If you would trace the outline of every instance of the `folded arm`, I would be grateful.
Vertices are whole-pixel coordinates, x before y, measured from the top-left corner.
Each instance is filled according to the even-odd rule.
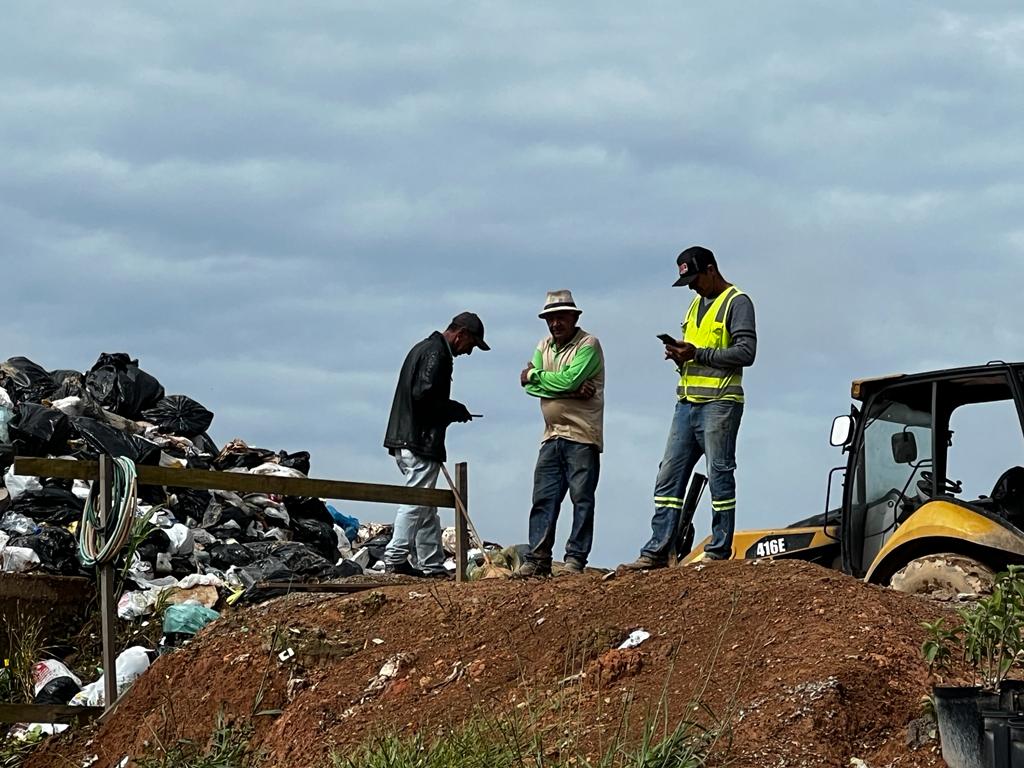
[[[534,352],[533,369],[529,371],[526,392],[533,396],[545,398],[567,397],[579,390],[583,383],[592,378],[600,372],[602,363],[601,358],[594,347],[587,345],[577,351],[572,362],[561,371],[547,371],[541,370],[543,364],[542,355],[539,349]]]

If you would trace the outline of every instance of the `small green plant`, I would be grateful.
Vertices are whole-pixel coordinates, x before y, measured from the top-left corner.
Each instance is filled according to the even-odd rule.
[[[922,623],[928,635],[922,646],[922,654],[931,671],[949,675],[959,672],[969,672],[974,682],[989,690],[995,690],[1015,666],[1019,666],[1024,659],[1024,566],[1011,565],[1007,571],[998,575],[992,593],[957,611],[961,624],[952,628],[947,627],[944,619]]]
[[[214,730],[207,744],[201,745],[190,740],[180,739],[167,747],[158,740],[154,748],[146,755],[137,759],[135,764],[140,768],[255,768],[260,764],[259,755],[253,752],[248,744],[252,729],[247,726],[241,727],[229,724],[221,710],[217,717]]]
[[[706,764],[708,747],[713,737],[712,732],[684,720],[662,737],[656,735],[663,725],[657,717],[646,722],[641,743],[628,746],[621,732],[595,763],[590,760],[579,746],[570,749],[546,747],[542,734],[521,716],[500,717],[478,714],[457,727],[448,728],[430,740],[421,733],[405,736],[393,733],[377,735],[352,754],[334,754],[333,759],[334,768],[700,768]]]
[[[38,729],[28,732],[22,739],[10,737],[0,740],[0,768],[19,768],[30,754],[45,736]]]
[[[9,652],[9,657],[4,660],[4,680],[3,687],[7,689],[9,698],[2,699],[8,702],[31,702],[34,695],[32,668],[45,654],[46,648],[43,642],[43,618],[38,615],[19,611],[16,621],[7,623],[5,627]]]

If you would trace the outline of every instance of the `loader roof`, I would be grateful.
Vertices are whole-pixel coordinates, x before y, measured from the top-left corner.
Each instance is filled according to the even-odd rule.
[[[1010,370],[1024,386],[1024,362],[1006,363],[999,360],[983,365],[944,369],[910,374],[896,373],[853,380],[851,387],[851,395],[854,400],[864,401],[877,392],[898,383],[901,385],[922,384],[938,380],[957,380],[968,386],[974,385],[985,388],[996,386],[1005,387],[1005,374]]]

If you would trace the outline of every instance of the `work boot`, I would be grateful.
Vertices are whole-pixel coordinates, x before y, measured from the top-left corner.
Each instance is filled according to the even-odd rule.
[[[705,551],[701,555],[697,560],[693,561],[693,564],[704,563],[716,561],[720,561],[728,559],[726,556],[716,553]]]
[[[625,571],[644,571],[664,568],[667,567],[667,560],[655,558],[645,554],[641,554],[635,561],[629,563],[621,564],[618,569]]]
[[[397,564],[387,563],[386,562],[384,572],[391,575],[401,575],[419,578],[426,578],[427,574],[413,566],[407,560]]]
[[[528,559],[518,568],[512,574],[512,578],[517,579],[540,578],[546,578],[551,576],[551,570],[550,565],[542,565]]]
[[[562,568],[562,572],[568,574],[580,574],[584,572],[585,566],[586,564],[575,558],[567,557]]]

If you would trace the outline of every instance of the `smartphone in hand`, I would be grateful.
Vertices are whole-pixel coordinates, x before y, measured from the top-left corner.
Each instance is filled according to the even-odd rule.
[[[667,345],[678,346],[680,342],[670,335],[665,333],[661,334],[658,334],[657,338]]]

